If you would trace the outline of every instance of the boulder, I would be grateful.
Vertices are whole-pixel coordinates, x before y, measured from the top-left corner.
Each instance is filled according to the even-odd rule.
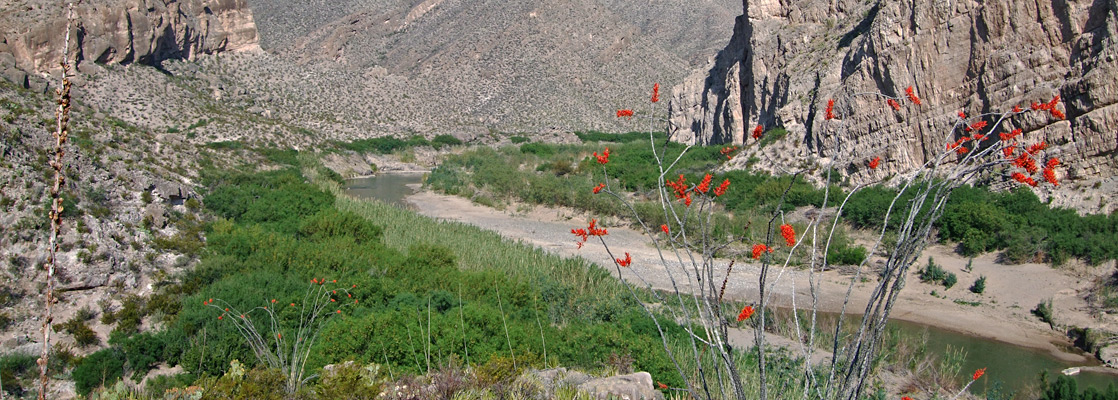
[[[654,389],[651,375],[647,372],[638,372],[631,374],[604,378],[592,379],[578,385],[578,389],[588,393],[598,399],[608,399],[612,396],[624,399],[634,400],[643,399],[647,400],[654,399],[663,399],[663,394]]]

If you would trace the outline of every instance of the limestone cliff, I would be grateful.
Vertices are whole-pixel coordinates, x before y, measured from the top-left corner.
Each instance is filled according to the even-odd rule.
[[[192,59],[200,54],[253,49],[258,48],[258,36],[252,14],[245,0],[117,0],[113,1],[86,1],[74,8],[78,23],[74,32],[78,60],[103,64],[124,64],[137,63],[156,65],[166,59]],[[56,2],[46,2],[39,0],[17,0],[0,13],[0,70],[15,68],[26,72],[41,73],[57,68],[66,24],[66,10]]]
[[[748,157],[758,156],[756,167],[769,170],[795,159],[843,159],[839,169],[848,172],[853,183],[874,180],[920,164],[951,140],[950,129],[959,110],[972,114],[1007,110],[1060,95],[1068,118],[1061,121],[1025,116],[1011,121],[1032,140],[1046,140],[1066,165],[1061,177],[1067,184],[1038,191],[1042,197],[1051,196],[1055,204],[1090,211],[1107,212],[1115,207],[1092,198],[1090,188],[1113,192],[1118,185],[1112,176],[1118,167],[1118,6],[1112,0],[996,1],[953,0],[949,1],[749,0],[737,21],[733,38],[708,69],[674,88],[670,109],[671,133],[676,140],[687,142],[748,144],[754,141],[744,133],[755,125],[784,126],[790,133],[775,145],[763,150],[751,145],[735,160],[740,167]],[[913,86],[924,100],[924,105],[894,113],[883,101],[849,95],[863,91],[903,96],[907,86]],[[844,132],[836,137],[826,128],[823,111],[829,98],[841,99],[837,111],[846,116]],[[882,156],[882,168],[871,170],[860,167],[866,159]]]

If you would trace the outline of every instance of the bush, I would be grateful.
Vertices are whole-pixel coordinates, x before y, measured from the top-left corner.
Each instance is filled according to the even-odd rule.
[[[941,267],[934,263],[933,258],[929,257],[927,266],[919,272],[919,277],[922,282],[929,283],[939,282],[947,278],[947,273]]]
[[[0,356],[0,384],[4,392],[14,396],[21,397],[28,393],[21,384],[27,382],[33,382],[38,375],[38,370],[36,362],[36,356],[20,354],[12,354],[8,355]]]
[[[1043,301],[1037,304],[1035,308],[1030,311],[1044,322],[1048,323],[1050,327],[1054,327],[1053,313],[1052,304],[1052,299],[1045,302]]]
[[[125,360],[125,355],[117,348],[107,348],[91,354],[78,363],[73,370],[71,375],[75,383],[78,394],[84,396],[89,394],[92,389],[112,384],[122,377]]]
[[[827,263],[834,265],[860,265],[864,259],[865,260],[867,251],[863,246],[857,245],[859,246],[843,246],[837,249],[833,246],[828,252],[827,257]]]
[[[84,348],[99,344],[100,340],[97,335],[86,323],[86,319],[81,316],[75,316],[66,322],[61,324],[55,324],[53,328],[56,331],[64,331],[72,336],[79,347]]]
[[[547,144],[534,142],[532,143],[526,143],[519,146],[520,151],[525,154],[534,154],[543,157],[549,157],[556,154],[555,146]]]
[[[943,280],[943,285],[944,285],[946,289],[950,289],[952,287],[956,284],[958,280],[956,274],[954,273],[948,273],[946,277]]]
[[[980,276],[972,285],[969,289],[972,293],[981,294],[984,292],[986,285],[986,276]]]
[[[451,135],[446,134],[442,134],[434,137],[431,141],[431,146],[437,150],[443,147],[458,146],[462,145],[464,143],[459,139]]]

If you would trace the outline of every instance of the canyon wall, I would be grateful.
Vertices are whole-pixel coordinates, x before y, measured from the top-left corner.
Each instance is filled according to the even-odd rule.
[[[84,2],[75,7],[76,26],[72,30],[72,46],[79,62],[94,62],[107,65],[136,63],[156,65],[166,59],[192,59],[200,54],[258,49],[257,29],[246,0],[128,0]],[[18,73],[43,73],[56,70],[65,38],[66,10],[58,2],[18,1],[0,13],[0,71],[11,80],[19,82]]]
[[[1050,143],[1050,153],[1066,163],[1059,173],[1065,185],[1038,189],[1040,196],[1053,198],[1055,204],[1092,212],[1107,212],[1116,208],[1090,196],[1100,190],[1118,192],[1114,176],[1118,163],[1118,6],[1111,0],[999,1],[947,0],[879,1],[817,0],[746,1],[729,44],[708,68],[674,87],[670,107],[670,133],[675,140],[694,143],[747,145],[735,165],[743,168],[746,158],[754,168],[776,170],[790,162],[835,160],[854,183],[871,181],[918,166],[963,134],[950,131],[960,111],[973,115],[1011,110],[1016,104],[1028,108],[1031,102],[1045,102],[1059,94],[1067,119],[1057,120],[1036,112],[1014,117],[1009,127],[1024,129],[1026,140]],[[747,146],[755,140],[747,135],[757,125],[786,128],[788,135],[771,147]],[[908,106],[894,112],[881,98],[858,94],[877,93],[903,97],[910,85],[923,100],[923,106]],[[836,99],[837,121],[825,121],[823,109],[829,99]],[[863,168],[866,160],[881,156],[882,168]],[[1007,188],[1008,169],[992,180]]]

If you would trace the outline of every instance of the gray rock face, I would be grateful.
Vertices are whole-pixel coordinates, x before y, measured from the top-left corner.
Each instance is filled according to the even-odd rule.
[[[196,55],[227,51],[259,49],[255,23],[245,0],[115,0],[108,1],[85,2],[75,7],[78,25],[73,31],[72,46],[77,45],[77,60],[105,64],[124,64],[137,63],[156,65],[167,59],[193,59]],[[12,11],[0,14],[0,53],[7,53],[13,56],[15,66],[25,71],[44,72],[57,69],[65,36],[66,12],[58,2],[33,1],[19,1]]]
[[[1103,0],[1073,0],[1065,2],[1035,2],[1020,0],[1000,2],[866,2],[847,0],[748,1],[729,45],[721,51],[709,70],[692,76],[672,90],[670,131],[677,141],[715,144],[752,143],[748,133],[755,125],[782,126],[789,130],[784,146],[760,156],[755,149],[746,149],[743,159],[756,155],[761,161],[755,166],[772,171],[791,159],[844,157],[854,184],[877,179],[920,165],[957,138],[950,133],[959,110],[971,115],[1005,111],[1060,96],[1067,120],[1057,120],[1033,113],[1012,119],[1011,128],[1021,128],[1029,142],[1044,140],[1050,145],[1048,152],[1065,162],[1058,177],[1066,183],[1057,188],[1042,188],[1041,198],[1051,196],[1055,205],[1076,207],[1081,210],[1106,212],[1114,207],[1093,208],[1071,193],[1098,182],[1108,186],[1118,165],[1114,153],[1118,148],[1118,9],[1116,2]],[[903,97],[907,86],[913,86],[925,104],[895,112],[881,100],[851,94],[868,91]],[[836,135],[823,113],[828,99],[836,99],[836,111],[846,130]],[[872,170],[857,167],[876,156],[882,157],[882,167]]]
[[[639,372],[627,375],[622,375],[606,378],[593,379],[578,385],[578,389],[589,393],[599,399],[616,398],[635,400],[642,399],[663,399],[663,395],[654,389],[651,375],[647,372]]]

